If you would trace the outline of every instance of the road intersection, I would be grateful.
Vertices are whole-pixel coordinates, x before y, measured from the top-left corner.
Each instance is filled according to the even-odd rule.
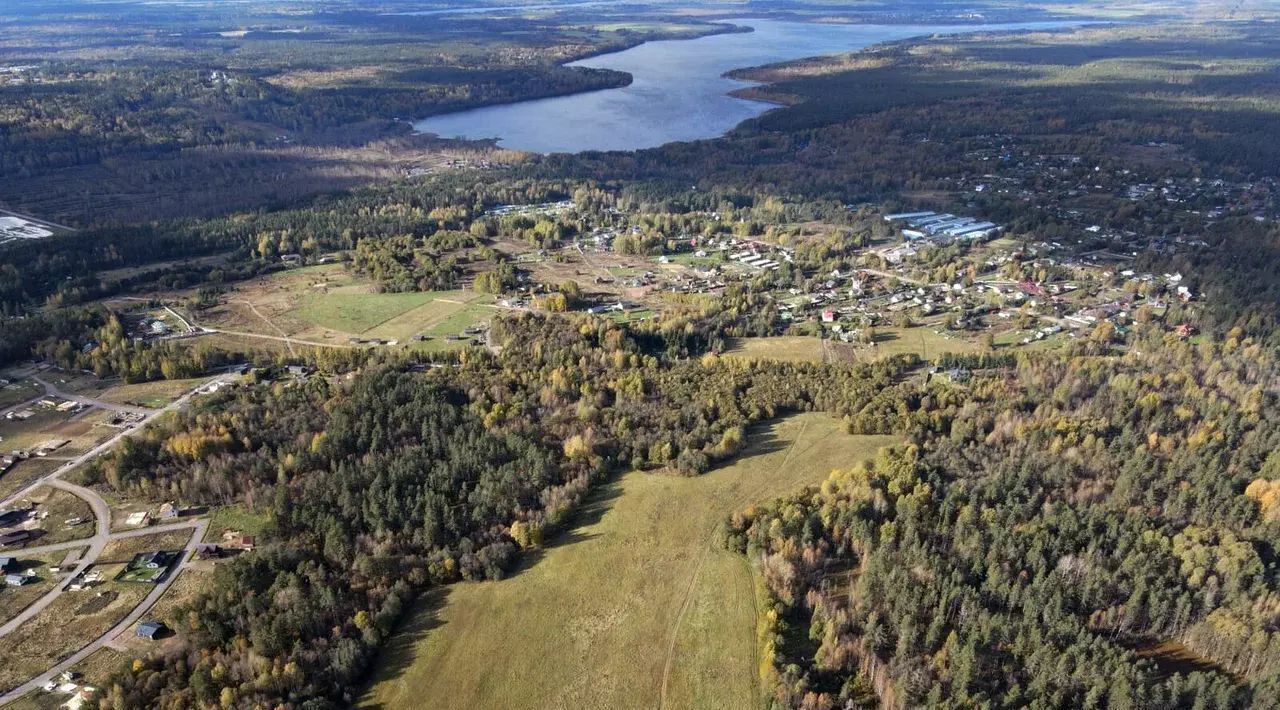
[[[62,477],[110,450],[121,440],[132,435],[165,414],[181,409],[196,394],[218,381],[227,381],[229,375],[220,375],[187,392],[165,407],[153,410],[107,402],[65,393],[35,375],[31,378],[46,389],[46,394],[31,401],[52,395],[107,409],[144,416],[140,422],[122,430],[85,453],[66,461],[56,469],[36,479],[0,503],[0,508],[10,507],[43,485],[63,490],[83,499],[91,508],[95,517],[95,533],[87,538],[41,546],[34,546],[15,551],[23,556],[86,548],[71,570],[54,588],[0,626],[1,639],[43,611],[63,594],[75,579],[96,564],[110,541],[189,528],[193,530],[182,554],[165,578],[117,625],[40,675],[0,696],[0,706],[5,705],[42,686],[59,673],[72,667],[125,631],[150,609],[184,568],[207,531],[208,519],[193,518],[173,523],[111,533],[110,506],[92,489],[67,481]]]

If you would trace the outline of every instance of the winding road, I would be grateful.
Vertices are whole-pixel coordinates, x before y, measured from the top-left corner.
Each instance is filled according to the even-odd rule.
[[[127,629],[151,608],[182,570],[207,529],[208,519],[194,519],[111,534],[110,508],[100,495],[88,488],[63,480],[62,476],[106,452],[122,439],[131,435],[166,413],[180,409],[199,391],[217,381],[226,381],[229,375],[220,375],[202,383],[163,408],[154,410],[130,407],[62,393],[46,382],[33,376],[50,394],[118,411],[146,414],[137,425],[121,431],[85,453],[67,461],[53,471],[38,478],[0,503],[0,508],[8,507],[42,485],[73,493],[91,507],[95,517],[95,533],[90,537],[68,542],[29,547],[12,552],[25,556],[72,549],[87,548],[77,561],[73,570],[47,593],[0,626],[0,639],[43,611],[65,592],[75,578],[97,563],[108,543],[113,540],[157,534],[185,528],[193,528],[193,533],[178,561],[168,576],[116,626],[43,674],[0,696],[0,705],[4,705],[41,686],[54,676],[78,663]]]
[[[30,492],[39,487],[59,478],[74,469],[104,453],[125,437],[130,436],[166,413],[180,409],[200,390],[217,381],[225,381],[228,376],[221,375],[205,382],[189,391],[170,404],[160,409],[142,411],[148,412],[139,423],[116,434],[84,454],[72,459],[53,471],[38,478],[0,503],[0,508],[9,507],[19,500],[28,496]],[[125,405],[110,404],[109,408],[118,410]]]
[[[174,568],[128,615],[109,630],[51,668],[0,696],[0,706],[6,705],[40,688],[59,674],[72,668],[108,644],[116,637],[125,632],[145,615],[163,595],[181,572],[203,538],[208,525],[208,519],[195,519],[183,525],[195,528]],[[136,532],[151,534],[161,531],[158,527]]]
[[[237,303],[246,305],[254,315],[264,322],[280,336],[287,339],[289,337],[287,333],[277,326],[274,322],[259,311],[253,302],[246,300],[229,301],[232,303]],[[285,340],[289,349],[290,355],[297,355],[292,342]]]
[[[15,616],[0,626],[0,638],[4,637],[41,612],[56,600],[77,576],[83,572],[100,557],[110,538],[110,513],[109,508],[103,499],[91,490],[59,479],[52,479],[47,482],[48,486],[70,492],[86,501],[91,507],[95,515],[96,531],[92,537],[70,542],[71,547],[47,546],[55,550],[88,547],[86,553],[82,555],[71,573],[46,594],[28,606]],[[23,556],[33,554],[38,548],[20,551]]]

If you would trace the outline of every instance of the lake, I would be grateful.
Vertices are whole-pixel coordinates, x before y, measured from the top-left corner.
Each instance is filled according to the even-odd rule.
[[[416,131],[448,138],[495,139],[503,147],[542,153],[599,150],[637,150],[667,143],[716,137],[775,106],[771,104],[728,96],[729,92],[753,84],[723,77],[730,70],[801,58],[847,52],[883,42],[930,35],[999,30],[1056,28],[1081,23],[1051,22],[980,25],[851,25],[807,23],[741,18],[732,23],[752,27],[754,32],[713,35],[694,39],[653,41],[622,51],[573,62],[569,66],[595,67],[627,72],[634,78],[630,86],[474,109],[431,117],[414,123]]]
[[[504,6],[456,7],[425,10],[390,12],[378,13],[384,16],[432,16],[486,14],[498,15],[508,13],[523,14],[535,11],[573,9],[604,5],[609,4],[609,0],[587,0],[580,2],[574,2]]]

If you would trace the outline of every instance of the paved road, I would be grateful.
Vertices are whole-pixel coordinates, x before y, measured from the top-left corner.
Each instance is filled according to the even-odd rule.
[[[101,562],[101,555],[108,542],[118,540],[160,534],[207,524],[206,519],[192,519],[169,524],[147,527],[104,535],[100,528],[93,537],[13,551],[9,553],[26,558],[52,552],[82,548],[89,548],[78,560],[75,568],[63,581],[12,619],[0,625],[0,638],[10,633],[45,609],[65,591],[71,580],[87,569],[89,565]],[[63,488],[65,482],[58,480],[49,484],[54,487]]]
[[[30,555],[82,546],[89,548],[67,577],[46,594],[14,617],[0,626],[0,637],[5,636],[52,604],[76,576],[98,561],[109,540],[113,539],[146,535],[192,525],[196,521],[186,521],[177,524],[140,529],[111,535],[110,530],[110,509],[104,500],[91,489],[62,480],[61,476],[107,451],[119,441],[163,414],[182,407],[199,388],[190,391],[163,409],[151,411],[138,427],[120,432],[93,449],[39,478],[0,504],[0,508],[7,507],[16,501],[27,496],[37,487],[46,485],[73,493],[87,502],[95,514],[95,533],[92,537],[68,543],[33,547],[22,550],[19,554]]]
[[[46,396],[52,395],[64,399],[71,400],[109,410],[143,416],[150,414],[157,410],[129,405],[92,398],[77,394],[69,393],[60,390],[54,385],[33,374],[32,379],[46,388]]]
[[[7,692],[0,697],[0,706],[8,704],[41,687],[57,675],[73,667],[108,644],[117,636],[124,633],[149,611],[183,570],[190,559],[196,547],[203,538],[208,524],[207,518],[187,522],[194,523],[194,529],[179,561],[171,573],[148,594],[146,598],[121,621],[105,633],[42,674]]]
[[[223,379],[227,376],[219,376],[208,381],[200,386],[189,391],[178,399],[163,408],[155,410],[147,410],[146,416],[135,426],[121,431],[87,452],[65,463],[55,470],[36,479],[4,501],[0,501],[0,508],[10,507],[13,503],[27,496],[36,488],[60,477],[70,471],[104,453],[125,437],[130,436],[166,413],[177,410],[184,406],[194,394],[214,381]]]
[[[87,546],[88,550],[82,555],[69,575],[48,592],[5,623],[0,625],[0,638],[4,637],[41,612],[56,600],[66,589],[74,578],[86,570],[88,566],[96,562],[105,548],[110,538],[110,511],[105,501],[97,494],[90,489],[55,478],[46,481],[49,486],[70,492],[86,501],[92,509],[95,516],[96,530],[94,536],[73,542],[74,546]],[[21,552],[23,556],[34,554],[35,547]]]
[[[96,563],[110,540],[154,534],[187,527],[195,528],[181,558],[170,575],[161,583],[116,627],[45,673],[0,697],[0,705],[4,705],[39,687],[55,675],[70,667],[101,647],[114,636],[123,631],[149,610],[180,572],[195,547],[203,538],[208,522],[204,519],[193,519],[171,524],[138,529],[114,534],[110,534],[110,510],[105,501],[91,489],[64,481],[60,477],[107,451],[123,438],[131,435],[164,414],[181,408],[199,391],[215,381],[225,380],[229,375],[220,375],[191,390],[162,409],[150,410],[137,426],[121,431],[88,452],[65,463],[53,471],[35,480],[0,504],[0,508],[7,507],[40,486],[46,485],[70,492],[86,501],[95,513],[95,533],[92,537],[62,544],[31,548],[21,551],[23,555],[88,546],[71,573],[51,590],[12,619],[0,626],[0,637],[5,636],[45,609],[63,593],[77,575]],[[46,383],[37,379],[46,389],[55,389]]]
[[[59,543],[53,543],[42,545],[27,547],[19,549],[9,548],[4,551],[4,556],[10,556],[31,557],[40,556],[52,552],[75,549],[79,547],[89,547],[91,537],[86,537]]]

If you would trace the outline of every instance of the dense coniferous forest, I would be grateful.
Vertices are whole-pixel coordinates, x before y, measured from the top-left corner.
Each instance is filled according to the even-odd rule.
[[[1226,345],[1156,347],[1141,358],[1024,359],[993,376],[974,379],[950,409],[932,395],[912,417],[910,444],[882,454],[871,467],[834,472],[822,486],[735,515],[726,525],[726,544],[759,559],[772,611],[762,637],[762,674],[777,706],[823,708],[877,696],[889,706],[1251,707],[1273,707],[1280,681],[1280,641],[1273,624],[1276,531],[1260,480],[1271,480],[1280,443],[1275,394],[1268,387],[1271,354],[1248,339]],[[1174,661],[1180,648],[1189,651],[1195,662]]]

